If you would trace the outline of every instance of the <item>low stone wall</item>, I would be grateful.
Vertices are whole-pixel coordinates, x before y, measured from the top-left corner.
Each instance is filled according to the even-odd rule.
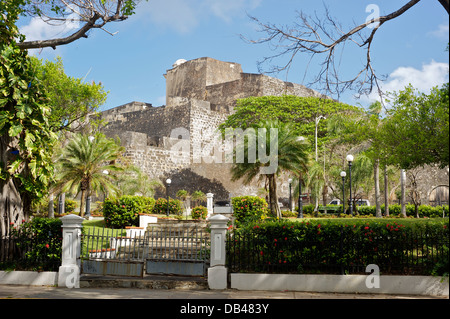
[[[284,290],[310,292],[343,293],[369,293],[419,295],[449,296],[449,282],[448,278],[441,281],[441,277],[425,276],[380,276],[379,288],[368,288],[366,284],[367,275],[317,275],[283,274],[253,274],[231,273],[231,288],[241,290],[268,290],[277,291]]]

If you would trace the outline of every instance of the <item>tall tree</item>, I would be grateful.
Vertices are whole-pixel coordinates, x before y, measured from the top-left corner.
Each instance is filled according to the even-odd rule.
[[[114,173],[119,172],[123,170],[116,162],[124,151],[117,141],[106,138],[102,133],[98,133],[93,136],[79,134],[75,134],[61,153],[60,157],[57,162],[58,168],[57,182],[56,187],[65,191],[81,193],[80,216],[84,216],[84,205],[86,196],[90,196],[91,191],[97,192],[99,191],[110,194],[118,191],[117,187],[113,182],[116,177]]]
[[[384,142],[384,149],[389,158],[390,163],[402,169],[411,169],[420,166],[432,164],[437,164],[441,169],[449,165],[449,84],[447,83],[440,88],[434,87],[429,94],[422,93],[410,86],[406,87],[405,90],[393,94],[392,107],[388,112],[387,120],[382,129],[382,138]]]
[[[52,178],[53,168],[51,159],[52,147],[56,140],[56,136],[52,131],[48,121],[50,111],[46,97],[46,93],[39,80],[35,76],[31,61],[26,52],[20,50],[16,42],[20,36],[15,25],[20,12],[17,8],[17,0],[1,0],[0,5],[0,146],[0,235],[8,235],[8,227],[11,223],[16,225],[24,219],[28,219],[32,201],[39,200],[45,192]]]

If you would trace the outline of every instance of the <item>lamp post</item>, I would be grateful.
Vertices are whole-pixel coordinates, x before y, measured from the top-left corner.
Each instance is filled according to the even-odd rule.
[[[350,212],[351,216],[353,216],[353,212],[352,195],[351,177],[351,168],[354,157],[353,156],[349,154],[348,156],[347,154],[346,160],[348,161],[349,169],[349,192],[350,200],[349,204]]]
[[[292,178],[290,178],[288,179],[289,187],[289,211],[292,211],[292,199],[291,190],[292,182]]]
[[[91,197],[90,191],[90,187],[89,182],[86,197],[86,203],[85,212],[86,218],[88,218],[89,220],[90,215]],[[94,136],[89,136],[88,138],[91,144],[94,142],[95,138]]]
[[[168,189],[171,183],[171,179],[169,177],[166,181],[166,189],[167,205],[167,211],[166,215],[169,216],[169,196]]]
[[[303,218],[303,210],[302,195],[301,182],[302,184],[301,174],[299,177],[299,190],[298,203],[299,207],[298,208],[298,214],[297,218]]]
[[[322,119],[326,119],[326,117],[321,115],[315,118],[315,157],[316,163],[318,160],[318,152],[317,148],[318,138],[318,124],[321,118]]]
[[[345,182],[346,172],[341,170],[340,175],[342,178],[342,183],[343,199],[343,212],[345,215]]]

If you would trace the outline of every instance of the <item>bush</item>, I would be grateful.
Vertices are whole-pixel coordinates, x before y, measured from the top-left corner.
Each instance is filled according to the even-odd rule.
[[[176,199],[169,198],[169,214],[172,215],[177,215],[181,216],[183,212],[183,205],[181,201]],[[155,206],[154,204],[153,214],[159,214],[163,215],[167,214],[167,200],[164,198],[158,198],[156,201]]]
[[[249,222],[256,221],[266,218],[268,211],[268,205],[264,199],[257,196],[241,196],[232,198],[232,202],[233,212],[235,219],[235,224],[237,228],[244,224]]]
[[[106,226],[112,228],[122,228],[126,226],[139,226],[139,214],[147,214],[152,212],[155,204],[155,199],[148,197],[126,195],[119,198],[106,198],[103,205],[103,214]]]
[[[15,257],[15,263],[12,268],[19,270],[57,271],[61,264],[62,242],[62,221],[59,219],[52,219],[36,217],[29,222],[25,222],[18,227],[13,229],[11,235],[22,255]]]
[[[206,207],[202,206],[196,206],[198,207],[194,207],[191,212],[191,215],[193,219],[206,219],[207,215],[208,212]]]
[[[292,217],[296,217],[298,216],[298,212],[294,211],[284,210],[286,211],[281,211],[282,215],[282,217],[287,218]]]

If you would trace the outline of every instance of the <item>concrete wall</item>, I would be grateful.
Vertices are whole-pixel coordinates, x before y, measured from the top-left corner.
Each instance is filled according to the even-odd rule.
[[[58,272],[44,272],[22,271],[13,271],[9,272],[5,271],[0,271],[0,284],[5,285],[15,285],[48,286],[52,286],[57,285],[58,281]]]
[[[311,292],[344,293],[369,293],[392,294],[426,295],[443,296],[449,296],[449,282],[447,277],[442,283],[440,277],[424,276],[380,276],[380,281],[379,288],[368,288],[366,285],[366,280],[368,276],[360,275],[302,275],[280,274],[245,274],[231,273],[231,288],[241,290],[268,290],[276,291],[285,290]]]

